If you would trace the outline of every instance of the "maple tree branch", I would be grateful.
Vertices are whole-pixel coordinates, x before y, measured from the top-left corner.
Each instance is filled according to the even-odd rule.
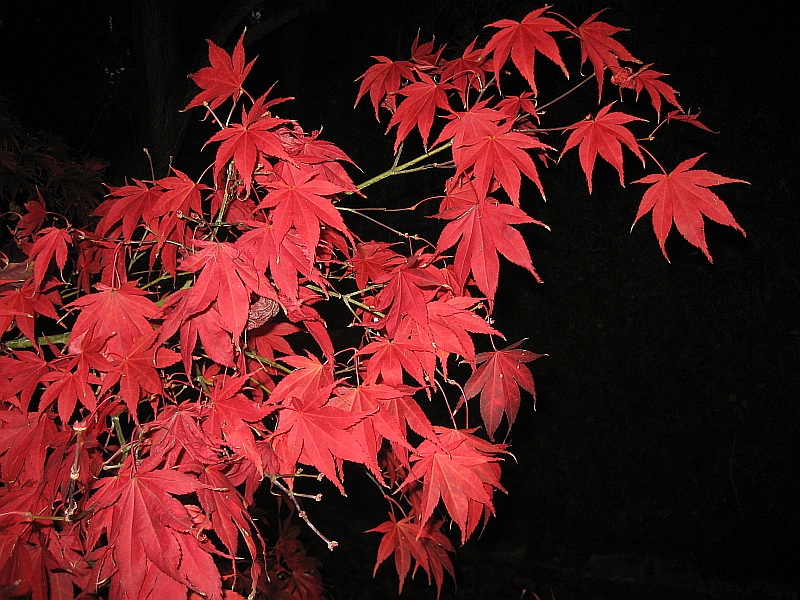
[[[322,496],[320,494],[313,496],[297,494],[287,486],[283,485],[276,476],[270,476],[271,483],[291,499],[298,513],[298,515],[306,524],[327,546],[331,551],[339,545],[337,541],[327,538],[310,520],[306,512],[301,507],[297,498],[299,496],[308,497],[320,501]]]
[[[65,333],[48,336],[40,336],[36,338],[37,345],[41,346],[51,344],[66,344],[69,340],[71,336],[71,332],[65,332]],[[33,343],[26,336],[22,336],[16,339],[3,342],[3,346],[7,349],[11,350],[27,348],[33,347]]]
[[[318,293],[326,293],[335,298],[341,299],[352,313],[356,316],[355,312],[350,308],[350,304],[354,305],[380,318],[386,317],[384,313],[378,311],[362,302],[353,299],[352,296],[357,295],[382,286],[370,286],[362,290],[358,290],[347,294],[342,294],[334,290],[325,290],[311,283],[306,283],[305,287]]]
[[[640,145],[639,148],[642,150],[653,160],[664,175],[667,175],[667,172],[664,168],[652,153],[643,146]],[[633,227],[632,225],[631,230],[632,232]]]
[[[407,170],[422,161],[451,147],[454,142],[451,140],[407,162],[400,165],[394,165],[389,169],[381,173],[358,185],[357,188],[359,191],[382,180]],[[347,192],[346,195],[351,194],[355,192]],[[399,152],[397,156],[399,159]]]
[[[262,356],[255,352],[250,350],[246,350],[245,353],[246,356],[255,360],[259,362],[262,366],[266,365],[274,368],[281,371],[286,374],[290,374],[293,370],[281,364]]]
[[[374,223],[386,229],[392,233],[406,240],[421,241],[435,249],[435,245],[428,240],[416,234],[411,234],[397,230],[386,224],[378,220],[363,213],[361,209],[357,209],[339,206],[336,208],[341,211],[353,213]],[[390,209],[376,209],[385,212],[390,212]]]

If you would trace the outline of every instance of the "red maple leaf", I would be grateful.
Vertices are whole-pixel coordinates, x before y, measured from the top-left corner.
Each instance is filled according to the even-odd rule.
[[[530,217],[518,207],[499,203],[491,197],[478,198],[472,186],[463,186],[460,192],[455,190],[448,195],[451,206],[434,216],[449,221],[440,235],[436,250],[440,254],[458,243],[453,265],[456,274],[462,283],[466,282],[470,271],[479,289],[492,302],[496,293],[499,274],[499,254],[529,271],[537,280],[541,281],[532,264],[530,255],[522,235],[512,225],[528,223],[534,223],[547,228],[544,224]]]
[[[284,356],[280,360],[293,367],[292,372],[283,377],[270,395],[269,402],[275,404],[286,402],[292,397],[304,398],[312,394],[317,390],[331,386],[334,382],[330,365],[323,364],[313,354],[309,353],[306,357],[296,355]]]
[[[411,451],[412,448],[407,440],[406,421],[397,419],[387,406],[394,401],[407,395],[407,392],[396,387],[384,384],[365,383],[354,387],[340,386],[335,389],[336,406],[357,413],[369,415],[353,426],[352,432],[367,451],[371,461],[369,467],[377,470],[376,477],[382,479],[376,460],[384,438]],[[413,413],[409,410],[409,416],[413,419]],[[411,402],[419,408],[416,402]]]
[[[28,411],[32,397],[44,375],[51,370],[51,361],[47,360],[40,353],[28,351],[20,351],[11,356],[0,356],[0,401],[9,402],[24,411]]]
[[[152,186],[133,178],[133,183],[120,187],[112,188],[108,199],[95,209],[93,216],[102,216],[95,231],[101,235],[109,235],[118,228],[114,226],[121,220],[122,237],[126,240],[131,241],[135,229],[145,214],[153,214],[155,207],[164,191],[160,186]]]
[[[427,523],[437,505],[442,500],[450,516],[460,528],[462,543],[474,532],[477,522],[476,516],[493,510],[492,494],[494,489],[503,489],[499,482],[499,470],[492,469],[491,465],[501,460],[497,455],[504,447],[491,444],[472,435],[472,430],[456,430],[435,426],[436,439],[425,439],[411,456],[412,466],[409,476],[399,489],[404,489],[415,481],[422,481],[422,503],[419,516],[421,523]]]
[[[297,163],[311,166],[325,179],[340,186],[348,193],[361,193],[355,185],[341,163],[346,162],[355,166],[354,162],[347,154],[334,144],[319,138],[320,131],[315,131],[310,134],[305,134],[295,123],[291,135],[283,135],[284,144],[293,161]]]
[[[396,333],[403,317],[407,316],[419,323],[422,328],[426,330],[428,319],[426,305],[438,288],[445,286],[444,278],[437,268],[431,264],[432,256],[424,253],[420,250],[390,271],[387,275],[376,280],[377,283],[387,283],[379,294],[375,309],[387,315],[375,327],[385,327],[391,337]]]
[[[605,68],[611,68],[614,73],[619,67],[619,60],[641,63],[621,43],[613,38],[614,34],[628,30],[595,20],[604,10],[600,10],[592,15],[582,24],[574,29],[573,33],[580,39],[581,51],[581,66],[588,60],[591,61],[598,84],[598,98],[602,97],[602,90]]]
[[[367,465],[370,458],[349,429],[364,418],[367,414],[351,412],[327,405],[333,385],[329,385],[321,389],[311,390],[302,398],[293,396],[283,403],[278,413],[278,424],[271,438],[273,447],[293,473],[297,462],[313,466],[328,479],[344,494],[344,488],[341,481],[341,468],[337,466],[335,461],[346,460]]]
[[[439,299],[428,303],[427,307],[432,341],[437,351],[455,354],[462,357],[470,364],[475,365],[475,355],[474,346],[469,333],[478,333],[503,337],[497,330],[490,326],[488,322],[470,309],[480,302],[480,299],[461,296],[456,296],[446,299]],[[446,360],[441,361],[446,365]]]
[[[192,288],[186,301],[185,312],[187,316],[202,312],[215,303],[223,320],[225,328],[235,339],[240,336],[248,321],[251,294],[274,295],[268,280],[256,267],[253,258],[247,250],[226,242],[215,242],[198,240],[195,244],[199,251],[186,257],[181,263],[180,267],[183,271],[200,273]]]
[[[196,491],[202,509],[210,518],[211,528],[223,544],[232,558],[238,556],[239,540],[244,540],[250,554],[251,562],[250,574],[254,588],[262,570],[258,554],[264,543],[249,512],[245,499],[225,473],[220,465],[204,463],[199,476],[199,482],[205,485]],[[235,596],[229,597],[227,590],[223,596],[225,600],[232,600]]]
[[[592,190],[592,176],[597,153],[618,170],[620,183],[624,188],[623,163],[621,142],[633,152],[641,161],[644,166],[644,158],[635,137],[623,124],[630,122],[644,120],[621,112],[610,112],[613,103],[602,108],[594,118],[587,118],[566,128],[572,131],[562,151],[561,157],[570,149],[580,144],[579,155],[582,168],[586,176],[590,194]]]
[[[410,329],[409,319],[405,319],[392,337],[377,336],[369,343],[358,350],[357,356],[373,355],[368,361],[364,380],[373,384],[380,377],[383,382],[390,386],[400,386],[403,382],[403,370],[423,386],[429,385],[430,379],[434,374],[436,361],[433,347],[429,344],[424,344],[418,335],[413,335]]]
[[[428,71],[433,71],[437,69],[445,46],[440,46],[437,51],[434,38],[430,42],[419,43],[419,30],[411,46],[411,60],[419,70]]]
[[[150,255],[150,265],[152,269],[160,252],[162,265],[166,271],[175,276],[177,245],[167,243],[171,240],[181,246],[190,245],[192,235],[185,218],[189,216],[203,214],[201,192],[210,188],[192,180],[185,173],[173,168],[175,175],[162,178],[154,182],[156,186],[163,188],[164,192],[153,202],[148,205],[143,215],[144,222],[150,230],[149,235],[156,239],[156,244]]]
[[[0,428],[4,434],[0,438],[0,479],[4,482],[38,482],[43,480],[45,460],[50,446],[58,431],[51,415],[43,411],[36,413],[29,412],[25,413],[15,410],[2,410],[0,414]],[[4,504],[7,498],[3,498]]]
[[[412,63],[404,60],[394,61],[384,56],[372,56],[378,63],[368,68],[358,79],[362,79],[354,106],[358,104],[363,96],[368,92],[374,108],[375,118],[379,120],[378,111],[384,98],[388,95],[393,95],[400,89],[402,79],[412,81],[414,72]]]
[[[570,31],[565,25],[551,18],[542,16],[550,7],[544,7],[533,11],[524,17],[520,23],[509,19],[504,19],[491,23],[486,26],[501,29],[489,39],[484,50],[486,54],[493,53],[493,63],[495,76],[499,85],[499,74],[510,54],[513,63],[530,85],[533,92],[537,93],[534,75],[534,62],[536,52],[540,52],[560,67],[564,74],[569,77],[568,71],[562,60],[556,41],[550,34],[554,32]]]
[[[229,125],[212,136],[207,143],[222,141],[216,155],[214,169],[216,179],[225,171],[228,161],[233,159],[234,166],[245,186],[248,196],[252,185],[253,173],[262,155],[287,160],[291,160],[283,145],[278,129],[288,121],[266,114],[266,106],[276,101],[265,104],[266,94],[257,100],[249,110],[242,109],[242,122]]]
[[[85,510],[94,512],[89,527],[95,539],[104,531],[108,539],[107,549],[101,561],[113,564],[118,573],[114,579],[121,598],[141,598],[149,577],[171,586],[170,579],[179,584],[185,595],[190,588],[211,599],[222,600],[221,579],[210,553],[210,543],[194,533],[192,521],[183,503],[173,496],[195,492],[203,485],[194,477],[169,469],[159,469],[155,460],[149,459],[134,467],[131,455],[115,477],[101,479]],[[163,588],[156,588],[147,598],[162,597]]]
[[[711,133],[717,133],[701,122],[699,120],[700,112],[695,113],[687,112],[685,113],[681,110],[673,110],[668,113],[666,117],[667,122],[675,121],[688,123]]]
[[[83,296],[66,306],[69,310],[82,309],[73,327],[68,349],[73,352],[93,341],[105,342],[106,351],[124,356],[131,347],[143,336],[153,332],[153,327],[149,321],[161,312],[159,307],[145,296],[149,293],[137,287],[137,282],[129,281],[113,287],[98,282],[95,287],[97,292]]]
[[[439,83],[424,73],[418,73],[419,81],[410,84],[400,89],[397,93],[407,97],[398,106],[387,127],[387,132],[395,126],[398,127],[394,148],[395,152],[411,130],[417,125],[422,137],[424,148],[428,148],[428,140],[436,109],[450,110],[447,90],[454,89],[453,84]]]
[[[406,260],[399,254],[391,249],[394,244],[384,242],[368,241],[357,244],[353,249],[352,255],[348,262],[349,270],[355,275],[356,283],[359,289],[364,289],[370,280],[374,281],[385,276],[388,271]]]
[[[158,344],[162,344],[180,329],[180,337],[181,355],[186,373],[190,375],[193,361],[192,356],[199,338],[205,351],[214,362],[234,368],[233,354],[234,344],[229,327],[219,313],[217,303],[213,303],[202,311],[193,313],[189,310],[191,289],[183,289],[172,294],[164,305],[164,309],[171,309],[159,332]]]
[[[40,290],[42,282],[52,259],[55,255],[56,264],[62,272],[67,260],[68,246],[73,244],[72,236],[64,228],[48,227],[39,231],[39,235],[34,243],[28,251],[28,258],[34,261],[33,281],[35,290]]]
[[[269,192],[256,208],[274,208],[271,214],[276,242],[280,243],[293,226],[297,232],[303,244],[312,252],[316,250],[320,237],[320,229],[323,225],[332,227],[349,237],[350,233],[339,212],[333,204],[330,198],[346,190],[342,187],[323,178],[313,169],[289,166],[277,172],[278,178],[268,184]]]
[[[233,98],[235,104],[244,91],[242,86],[254,63],[255,59],[245,65],[243,42],[245,33],[243,31],[231,55],[226,52],[211,40],[207,40],[209,47],[209,59],[211,66],[202,68],[190,76],[197,85],[203,90],[196,95],[184,109],[200,106],[207,102],[212,111],[229,98]]]
[[[510,115],[508,112],[488,107],[489,98],[478,102],[463,112],[451,112],[443,117],[449,121],[442,130],[434,144],[437,145],[444,140],[452,138],[454,160],[457,164],[461,162],[461,153],[466,145],[470,144],[484,136],[493,134],[498,124],[506,120],[515,118],[517,114]]]
[[[653,227],[664,256],[669,260],[665,248],[666,239],[674,222],[678,230],[687,241],[701,250],[711,263],[712,261],[705,239],[703,215],[720,224],[730,226],[746,235],[744,231],[735,220],[727,207],[717,195],[707,188],[728,183],[749,183],[743,180],[728,178],[709,171],[693,168],[702,155],[683,161],[669,174],[652,174],[633,182],[651,184],[650,188],[646,191],[633,224],[652,209]]]
[[[110,356],[114,370],[108,373],[103,383],[103,390],[109,390],[114,384],[120,383],[119,393],[127,406],[129,414],[137,425],[139,424],[137,407],[144,393],[151,394],[164,395],[164,383],[157,370],[174,364],[180,360],[180,355],[169,349],[155,345],[157,333],[153,331],[139,337],[134,343],[127,348],[125,354]]]
[[[39,411],[43,410],[57,400],[58,412],[62,425],[66,425],[72,420],[73,414],[78,402],[91,412],[97,410],[97,399],[92,385],[100,384],[102,380],[94,373],[89,371],[85,359],[86,354],[93,353],[97,363],[103,361],[102,357],[97,352],[97,346],[85,350],[77,358],[63,359],[57,367],[42,375],[41,381],[46,384],[46,388],[43,392],[39,402]]]
[[[533,396],[535,405],[536,394],[531,372],[525,364],[543,356],[518,348],[520,341],[506,348],[478,354],[475,361],[482,365],[476,369],[464,386],[464,396],[467,401],[480,393],[480,406],[481,414],[487,434],[492,438],[505,412],[510,430],[514,422],[520,406],[520,388],[524,389]]]
[[[202,430],[216,443],[222,442],[230,448],[233,454],[243,457],[254,464],[261,478],[264,471],[260,453],[256,447],[254,434],[260,438],[267,432],[260,421],[273,411],[275,407],[260,404],[247,397],[242,391],[249,378],[247,374],[232,377],[214,376],[207,388],[208,402],[199,415],[203,418]],[[204,378],[208,381],[208,375],[204,373]]]
[[[635,74],[629,67],[620,68],[611,79],[612,83],[619,85],[621,89],[633,89],[636,93],[637,100],[642,89],[647,92],[656,111],[659,116],[662,104],[662,98],[679,110],[683,111],[677,99],[678,91],[659,79],[667,74],[650,69],[650,64],[642,66]]]
[[[391,513],[388,520],[366,532],[384,533],[379,546],[373,573],[374,578],[380,565],[393,554],[395,567],[399,577],[398,595],[402,594],[403,587],[412,563],[415,563],[412,578],[420,567],[424,570],[430,583],[432,575],[437,585],[437,599],[440,595],[445,570],[455,579],[453,564],[447,553],[455,551],[449,539],[439,531],[442,521],[433,521],[420,525],[413,515],[399,520]]]
[[[474,176],[476,193],[480,196],[487,196],[493,178],[503,187],[514,205],[518,207],[521,182],[520,171],[536,184],[543,198],[545,194],[535,164],[525,149],[546,150],[551,148],[532,136],[512,131],[513,123],[509,121],[501,125],[487,124],[485,133],[469,140],[454,150],[454,159],[456,163],[456,179],[470,170]]]
[[[0,332],[7,332],[13,323],[22,334],[32,343],[34,347],[38,348],[34,326],[34,319],[37,314],[51,318],[56,322],[59,318],[54,306],[61,306],[61,298],[55,286],[47,286],[45,290],[36,291],[32,282],[29,277],[22,285],[0,292]]]
[[[442,68],[440,77],[441,81],[452,83],[458,92],[463,104],[467,105],[467,93],[470,88],[481,90],[487,83],[487,77],[485,71],[491,69],[491,60],[486,54],[483,48],[474,48],[477,40],[473,40],[464,50],[461,57],[446,62]]]

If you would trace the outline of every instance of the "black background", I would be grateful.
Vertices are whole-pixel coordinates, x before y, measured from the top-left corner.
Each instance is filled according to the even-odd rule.
[[[527,348],[550,356],[531,364],[538,391],[537,410],[525,402],[509,439],[517,462],[506,463],[502,482],[510,493],[496,497],[497,513],[482,537],[467,544],[458,557],[459,592],[448,581],[442,597],[469,597],[554,598],[717,597],[791,597],[798,586],[798,351],[800,346],[797,189],[797,47],[788,10],[761,3],[740,12],[721,2],[597,2],[572,0],[553,7],[576,23],[607,5],[606,21],[632,30],[617,37],[637,56],[667,74],[685,108],[702,109],[702,119],[717,135],[671,124],[651,148],[668,170],[684,159],[708,152],[699,166],[751,183],[717,188],[748,237],[711,223],[706,227],[713,265],[673,231],[667,244],[671,264],[662,257],[647,217],[630,231],[643,186],[619,187],[614,169],[599,160],[591,197],[574,151],[542,175],[549,202],[545,206],[531,187],[525,209],[552,228],[551,234],[525,229],[542,285],[504,261],[495,324],[513,342],[525,336]],[[416,33],[458,46],[471,40],[485,22],[504,17],[518,18],[539,5],[519,2],[329,2],[327,12],[311,15],[257,42],[247,56],[260,55],[249,84],[257,94],[278,79],[278,93],[298,98],[285,111],[309,130],[320,128],[364,169],[364,180],[390,164],[391,144],[366,101],[353,111],[358,76],[371,64],[370,54],[404,58]],[[97,68],[98,41],[93,2],[75,2],[73,12],[58,3],[30,2],[24,9],[6,5],[0,30],[0,88],[25,126],[52,130],[83,151],[114,163],[130,152],[131,107],[117,95],[97,118],[104,78]],[[368,491],[329,501],[334,513],[315,507],[316,517],[343,546],[323,556],[323,573],[335,598],[378,598],[396,594],[396,581],[387,565],[371,580],[377,537],[356,534],[377,524],[369,511],[380,500]],[[375,205],[408,204],[438,191],[436,176],[392,179],[369,190]],[[208,130],[193,127],[176,165],[191,175],[199,171],[195,149]],[[186,14],[185,45],[204,44],[196,15]],[[406,588],[408,597],[435,597],[420,577]],[[626,155],[626,182],[645,173]],[[592,88],[577,111],[597,110]],[[546,59],[539,57],[536,69],[547,73]],[[554,86],[567,85],[554,70]],[[543,99],[554,96],[539,84]]]

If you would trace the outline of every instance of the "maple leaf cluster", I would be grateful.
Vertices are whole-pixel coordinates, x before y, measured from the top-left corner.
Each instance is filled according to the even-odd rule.
[[[221,127],[207,142],[216,152],[208,175],[197,181],[178,169],[161,179],[116,186],[95,212],[95,226],[82,229],[52,223],[34,199],[13,232],[25,260],[0,270],[0,403],[0,590],[4,595],[43,598],[101,597],[320,598],[323,594],[317,562],[306,555],[296,527],[287,524],[270,543],[252,513],[259,487],[278,496],[280,508],[306,523],[332,550],[337,544],[309,520],[302,502],[321,499],[322,480],[345,493],[344,464],[361,465],[389,504],[387,520],[370,530],[382,534],[375,569],[393,555],[401,592],[407,576],[422,570],[441,593],[445,573],[454,576],[447,522],[457,525],[461,544],[484,528],[494,509],[509,432],[520,410],[523,391],[536,398],[530,363],[541,356],[505,340],[492,319],[502,256],[539,278],[518,225],[545,225],[525,212],[523,176],[545,195],[538,169],[554,161],[555,148],[546,143],[534,59],[540,53],[568,75],[558,44],[578,40],[582,62],[591,61],[601,98],[607,72],[619,90],[645,91],[658,114],[664,101],[677,109],[664,119],[704,126],[680,108],[674,90],[648,65],[635,72],[624,63],[639,63],[613,36],[621,31],[592,17],[577,27],[543,7],[521,20],[491,23],[483,44],[476,40],[450,60],[441,46],[415,41],[408,61],[382,57],[362,75],[356,103],[368,96],[377,118],[388,112],[387,134],[394,131],[395,165],[380,176],[357,186],[347,170],[354,163],[340,148],[274,112],[286,99],[250,96],[243,85],[253,63],[245,61],[243,35],[230,55],[209,41],[210,65],[191,76],[201,90],[186,108],[203,107]],[[435,242],[404,234],[397,244],[360,238],[348,223],[370,183],[414,167],[445,150],[452,160],[434,166],[451,169],[436,217],[443,225]],[[637,181],[649,184],[635,220],[650,212],[662,251],[673,221],[682,235],[707,255],[702,216],[741,229],[710,186],[739,181],[694,168],[698,157]],[[570,133],[560,155],[576,147],[590,189],[597,154],[613,166],[624,184],[623,148],[643,162],[649,154],[628,127],[642,118],[615,110],[612,102],[585,119],[556,128]],[[401,164],[404,143],[416,128],[423,144],[421,155]],[[331,325],[357,331],[355,346],[335,347]],[[514,73],[527,89],[509,96]],[[335,322],[326,316],[331,305],[340,309]],[[231,103],[226,121],[214,112]]]

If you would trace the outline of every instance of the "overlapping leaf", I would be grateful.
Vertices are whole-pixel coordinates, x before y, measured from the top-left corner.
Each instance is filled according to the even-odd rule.
[[[363,80],[360,85],[355,104],[356,106],[368,91],[374,109],[376,121],[379,117],[378,113],[381,103],[386,96],[394,94],[400,90],[402,79],[410,81],[414,78],[413,64],[408,61],[394,61],[384,56],[374,56],[373,58],[379,61],[358,78]]]
[[[377,573],[378,567],[388,558],[394,554],[395,567],[399,577],[398,594],[401,594],[412,563],[415,563],[412,577],[420,567],[424,570],[430,583],[432,575],[437,585],[437,599],[440,595],[445,570],[455,579],[453,564],[447,553],[455,551],[449,539],[440,532],[441,521],[420,524],[413,516],[398,519],[391,513],[389,519],[367,532],[383,533],[379,547],[376,561],[373,572],[373,576]]]
[[[478,521],[477,516],[494,510],[492,498],[493,489],[503,489],[499,482],[499,469],[495,470],[490,466],[500,460],[497,454],[502,448],[479,439],[466,430],[455,430],[435,426],[436,439],[423,441],[412,457],[413,466],[409,477],[401,488],[408,486],[413,481],[420,480],[423,486],[420,518],[422,523],[427,523],[437,505],[442,501],[449,515],[461,530],[462,544],[474,531]]]
[[[530,255],[523,237],[512,225],[533,223],[546,227],[544,224],[530,217],[518,207],[499,203],[490,197],[479,198],[469,186],[457,195],[451,194],[451,206],[434,216],[448,221],[437,242],[437,253],[441,254],[458,243],[453,265],[456,273],[462,282],[466,282],[470,271],[479,289],[492,302],[497,289],[499,273],[499,254],[527,270],[539,281],[538,276],[532,264]]]
[[[91,528],[97,531],[105,530],[109,543],[104,560],[113,564],[118,573],[115,579],[121,598],[142,598],[148,578],[153,577],[170,585],[166,578],[173,580],[185,595],[189,589],[199,592],[211,600],[222,600],[221,578],[210,553],[209,543],[201,541],[193,532],[193,525],[186,508],[175,496],[196,491],[202,486],[197,479],[173,470],[160,469],[150,461],[150,466],[141,465],[135,471],[132,465],[120,470],[118,477],[102,479],[87,508],[94,511]],[[147,593],[147,598],[159,598],[164,588]]]
[[[426,149],[436,109],[450,110],[447,90],[454,89],[453,84],[439,83],[424,73],[418,73],[419,80],[400,89],[397,93],[406,97],[398,106],[387,128],[387,132],[397,125],[397,133],[394,147],[395,153],[403,141],[414,127],[418,127],[424,145]]]
[[[608,67],[615,73],[620,67],[620,60],[640,63],[618,40],[611,37],[615,34],[627,30],[596,20],[603,10],[593,14],[580,25],[574,29],[573,33],[580,39],[581,47],[581,62],[582,66],[588,59],[592,64],[598,84],[598,98],[602,97],[602,89],[605,76],[605,71]]]
[[[526,150],[544,151],[551,148],[534,137],[512,130],[514,123],[508,122],[501,125],[487,124],[485,133],[476,136],[457,148],[459,155],[457,159],[455,150],[456,168],[455,179],[469,172],[473,175],[476,192],[479,197],[487,195],[493,178],[503,187],[515,206],[519,206],[519,199],[521,180],[520,171],[539,187],[542,197],[546,197],[535,164]]]
[[[311,391],[302,398],[292,396],[282,406],[278,414],[278,424],[272,436],[273,445],[293,472],[295,463],[300,463],[313,466],[344,493],[340,470],[336,465],[336,460],[346,460],[367,465],[371,460],[349,429],[367,415],[327,406],[332,386],[327,386],[323,388]]]

